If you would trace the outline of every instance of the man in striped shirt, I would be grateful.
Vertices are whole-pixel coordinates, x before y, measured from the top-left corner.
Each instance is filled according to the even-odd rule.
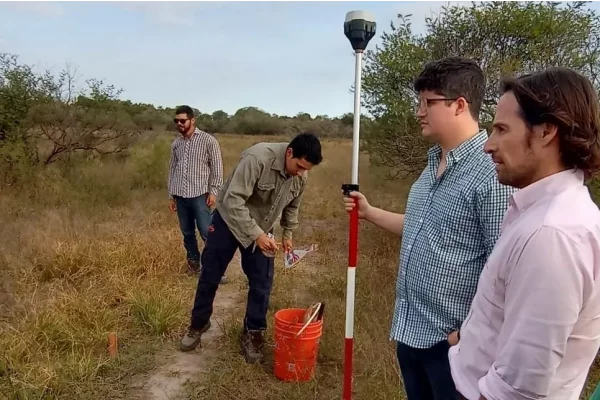
[[[394,213],[370,206],[363,193],[354,192],[344,199],[347,211],[354,208],[354,199],[358,200],[359,216],[387,230],[402,236],[396,292],[396,301],[390,338],[397,342],[397,355],[408,400],[454,400],[458,397],[451,374],[448,357],[448,335],[459,328],[466,317],[477,287],[478,279],[498,237],[503,216],[508,206],[508,199],[515,190],[497,181],[494,161],[482,150],[488,135],[479,129],[478,118],[484,95],[485,81],[483,73],[476,63],[468,59],[453,57],[432,62],[427,65],[415,82],[415,89],[418,94],[417,116],[424,136],[436,144],[428,151],[428,164],[411,188],[408,198],[405,214]]]
[[[208,230],[211,220],[211,208],[215,206],[218,193],[223,181],[223,167],[219,143],[213,136],[196,128],[195,123],[194,110],[190,107],[185,105],[177,108],[174,121],[181,136],[175,139],[171,146],[171,156],[168,181],[168,189],[170,201],[169,207],[172,212],[177,212],[187,257],[188,267],[191,272],[199,272],[201,268],[200,255],[196,235],[196,226],[204,243],[208,234]]]

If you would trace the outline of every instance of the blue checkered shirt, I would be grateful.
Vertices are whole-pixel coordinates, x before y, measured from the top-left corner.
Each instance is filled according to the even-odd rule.
[[[407,202],[400,254],[399,272],[396,287],[396,300],[390,338],[415,348],[428,348],[445,339],[451,331],[459,329],[467,315],[477,287],[478,279],[499,235],[502,220],[510,197],[516,189],[498,183],[494,164],[490,156],[484,153],[483,146],[487,138],[486,132],[482,131],[447,154],[447,165],[444,173],[436,179],[442,149],[437,145],[428,151],[428,165],[411,188]]]

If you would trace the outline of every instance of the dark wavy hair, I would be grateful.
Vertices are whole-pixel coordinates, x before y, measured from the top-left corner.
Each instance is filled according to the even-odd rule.
[[[597,94],[590,80],[584,76],[568,68],[552,67],[539,72],[530,74],[515,78],[507,78],[501,81],[501,94],[512,91],[521,109],[522,117],[529,128],[544,123],[549,123],[557,126],[561,156],[562,161],[565,167],[583,170],[587,179],[600,171],[600,145],[599,141],[600,127],[600,107]]]
[[[455,99],[463,96],[469,104],[469,110],[473,119],[478,121],[484,98],[486,82],[485,76],[482,70],[474,60],[462,57],[448,57],[442,59],[431,61],[426,64],[421,72],[414,81],[414,91],[419,92],[426,90],[434,92],[447,98]]]

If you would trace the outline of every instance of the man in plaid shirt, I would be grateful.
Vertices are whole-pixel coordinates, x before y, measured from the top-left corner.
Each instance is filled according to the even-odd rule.
[[[170,202],[169,206],[170,210],[177,213],[187,255],[188,268],[193,273],[199,272],[201,268],[200,255],[196,235],[196,226],[204,243],[208,234],[208,230],[211,220],[211,208],[215,206],[218,193],[223,181],[223,167],[219,143],[213,136],[198,129],[195,125],[194,110],[190,107],[185,105],[177,108],[174,121],[181,136],[175,139],[171,146],[171,156],[168,181],[168,187]]]
[[[494,161],[482,150],[488,135],[479,129],[478,120],[485,89],[485,77],[476,63],[467,59],[455,57],[428,63],[414,83],[419,99],[416,112],[424,136],[436,144],[428,151],[428,164],[411,188],[408,198],[405,214],[397,214],[371,206],[363,194],[354,191],[344,199],[347,211],[353,210],[355,198],[358,202],[360,217],[402,237],[396,293],[396,300],[390,338],[397,342],[397,355],[408,400],[445,399],[458,399],[448,360],[448,335],[459,328],[467,315],[476,290],[479,277],[498,237],[503,217],[514,189],[500,184],[496,177]]]

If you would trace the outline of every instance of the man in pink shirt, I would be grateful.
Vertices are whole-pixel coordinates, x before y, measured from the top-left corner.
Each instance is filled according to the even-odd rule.
[[[589,80],[575,72],[564,68],[551,68],[541,72],[502,82],[502,96],[498,103],[492,133],[483,148],[493,156],[499,182],[521,189],[512,196],[503,221],[500,236],[481,275],[471,309],[459,332],[451,333],[449,356],[452,375],[459,393],[468,400],[510,400],[533,399],[578,400],[588,372],[600,346],[600,213],[583,181],[600,170],[600,110],[597,95]]]

